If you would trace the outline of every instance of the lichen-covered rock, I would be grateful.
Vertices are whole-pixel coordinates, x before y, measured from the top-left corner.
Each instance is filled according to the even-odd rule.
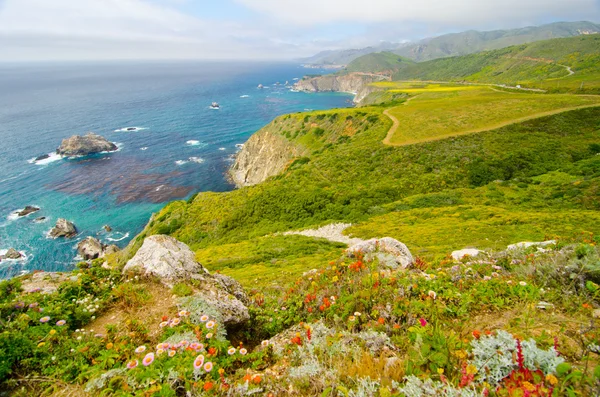
[[[169,281],[193,279],[201,279],[209,273],[202,265],[196,262],[194,254],[188,246],[172,237],[164,235],[156,235],[145,238],[142,246],[137,252],[133,258],[128,261],[122,272],[134,271],[138,271],[147,276],[155,276],[164,281]]]
[[[459,250],[451,252],[451,257],[456,260],[459,261],[465,257],[465,256],[474,257],[478,256],[482,251],[481,251],[477,249],[470,248],[466,248],[466,249]]]
[[[50,237],[57,238],[59,237],[72,238],[77,234],[77,230],[74,224],[66,219],[60,218],[57,222],[54,228],[51,229],[50,234],[49,232]]]
[[[133,258],[129,260],[122,272],[138,271],[145,275],[159,277],[165,284],[170,285],[178,281],[195,280],[196,293],[182,301],[181,306],[195,315],[208,314],[216,315],[225,325],[233,325],[249,321],[249,315],[247,305],[248,299],[241,286],[238,282],[226,276],[218,274],[212,275],[200,264],[196,262],[194,253],[188,246],[172,237],[163,235],[154,235],[146,238],[142,246],[137,252]]]
[[[415,261],[407,246],[399,241],[389,237],[385,237],[380,239],[371,239],[354,245],[346,250],[347,257],[355,257],[362,254],[366,260],[379,259],[380,264],[384,266],[392,269],[408,267]]]
[[[93,237],[88,237],[77,244],[77,252],[81,255],[84,260],[96,259],[102,256],[104,252],[104,247],[102,243],[97,239]]]
[[[532,246],[543,247],[556,244],[556,240],[547,240],[549,241],[537,242],[521,242],[514,244],[509,245],[506,249],[510,251],[513,250],[526,249]]]
[[[91,154],[109,151],[114,151],[119,148],[113,143],[101,136],[93,133],[89,133],[84,136],[75,135],[67,139],[63,140],[60,146],[57,150],[57,154],[64,156],[83,156]]]

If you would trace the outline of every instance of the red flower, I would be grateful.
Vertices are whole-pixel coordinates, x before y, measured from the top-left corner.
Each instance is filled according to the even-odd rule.
[[[427,321],[423,318],[420,318],[419,321],[422,327],[425,327],[427,325]]]
[[[208,349],[208,353],[211,355],[215,355],[216,353],[216,349],[213,347],[212,347]]]
[[[297,335],[291,339],[291,341],[294,345],[295,344],[299,346],[302,346],[302,340],[299,335]]]
[[[472,333],[473,337],[476,339],[480,339],[481,335],[481,332],[478,330],[474,330]]]
[[[211,390],[214,386],[215,385],[211,382],[209,381],[205,383],[203,387],[204,390],[207,391]]]

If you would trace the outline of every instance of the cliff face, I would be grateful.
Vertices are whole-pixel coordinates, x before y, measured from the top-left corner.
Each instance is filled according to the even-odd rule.
[[[356,94],[362,91],[370,84],[375,82],[388,81],[391,79],[387,76],[374,74],[358,73],[350,73],[343,75],[328,75],[303,79],[295,84],[295,88],[300,91],[309,92],[347,92]],[[357,95],[354,101],[358,104],[359,100]]]
[[[231,178],[238,187],[249,186],[260,183],[270,177],[281,173],[293,159],[308,154],[306,149],[291,142],[281,135],[276,128],[276,120],[251,136],[250,138],[236,157],[236,160],[229,172]]]

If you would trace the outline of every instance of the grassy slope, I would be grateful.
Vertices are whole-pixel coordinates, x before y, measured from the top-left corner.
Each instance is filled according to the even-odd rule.
[[[362,236],[393,234],[403,240],[410,240],[409,248],[431,257],[440,255],[448,249],[480,244],[485,237],[492,241],[513,242],[524,239],[539,239],[543,231],[541,227],[529,227],[539,219],[526,213],[534,209],[548,233],[567,233],[581,231],[599,232],[596,217],[581,223],[581,216],[571,216],[574,210],[599,210],[598,202],[589,197],[597,197],[598,175],[593,174],[595,163],[584,168],[579,162],[593,158],[599,138],[598,123],[600,109],[579,110],[509,126],[493,131],[401,147],[388,147],[380,143],[391,124],[380,115],[381,107],[312,113],[308,116],[294,115],[280,121],[282,134],[289,134],[297,141],[310,142],[314,150],[311,156],[295,163],[282,175],[259,185],[222,194],[202,193],[190,204],[175,202],[167,206],[143,234],[169,233],[192,246],[209,267],[240,276],[240,280],[249,286],[255,284],[252,275],[255,269],[261,278],[271,272],[269,261],[290,265],[290,276],[309,269],[310,264],[301,254],[255,257],[247,241],[276,232],[323,224],[333,221],[368,222],[356,231]],[[459,239],[443,241],[452,231],[441,223],[430,223],[426,211],[417,209],[408,217],[415,222],[415,235],[398,235],[399,226],[392,203],[421,194],[442,194],[462,188],[465,196],[477,194],[483,199],[468,202],[466,207],[430,212],[457,222],[465,211],[474,219],[484,220],[492,212],[498,214],[498,228],[485,223],[479,228],[466,228]],[[574,169],[572,178],[577,178],[579,164],[591,180],[591,188],[575,188],[569,183],[546,189],[548,183],[538,184],[534,178],[552,171]],[[487,209],[487,196],[472,187],[493,185],[483,188],[493,192],[494,180],[512,180],[525,187],[511,190],[512,199],[501,202],[491,200]],[[240,258],[220,263],[206,259],[223,251],[239,251]],[[337,136],[359,117],[365,123],[347,138]],[[317,137],[307,127],[321,123],[329,124],[330,132]],[[515,228],[499,226],[511,220],[522,225]],[[289,249],[282,240],[275,243],[283,253]],[[441,238],[427,242],[436,230],[438,225]],[[246,264],[246,269],[233,264],[237,259]],[[303,126],[305,132],[287,130]],[[424,225],[431,227],[426,235],[422,233]],[[235,244],[222,248],[210,248],[223,244]],[[458,218],[453,218],[452,211],[459,211]],[[270,285],[271,280],[265,279],[263,286]],[[339,249],[333,246],[323,251]],[[339,133],[331,133],[333,126]]]
[[[389,52],[382,52],[380,53],[373,53],[362,56],[352,61],[346,68],[346,72],[365,72],[374,73],[391,71],[395,71],[415,63],[411,60]]]
[[[600,105],[600,97],[580,97],[569,95],[543,95],[527,93],[514,93],[498,91],[487,87],[466,86],[460,87],[435,86],[422,88],[395,89],[392,91],[405,92],[416,96],[407,103],[388,110],[391,115],[400,121],[400,126],[391,136],[386,137],[386,143],[394,145],[410,144],[452,136],[488,130],[519,121],[524,118],[533,118],[541,116],[545,113],[583,106]]]
[[[589,92],[596,92],[600,85],[598,78],[600,59],[600,34],[585,36],[579,36],[570,38],[549,40],[457,57],[440,59],[408,66],[394,74],[394,80],[414,80],[463,81],[517,85],[539,86],[545,80],[554,78],[564,80],[558,87],[564,90],[568,89],[573,91],[581,87],[573,81],[585,80],[584,88]],[[560,64],[571,67],[576,74],[568,77],[568,71]],[[545,84],[546,89],[551,88],[555,89],[553,85]]]

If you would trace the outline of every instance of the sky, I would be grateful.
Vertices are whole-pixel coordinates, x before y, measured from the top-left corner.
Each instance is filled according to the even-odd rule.
[[[329,49],[358,48],[377,44],[382,41],[401,42],[471,29],[484,30],[522,27],[560,21],[600,21],[600,0],[317,0],[19,0],[0,0],[0,61],[95,60],[124,59],[253,59],[257,60],[294,59]]]

